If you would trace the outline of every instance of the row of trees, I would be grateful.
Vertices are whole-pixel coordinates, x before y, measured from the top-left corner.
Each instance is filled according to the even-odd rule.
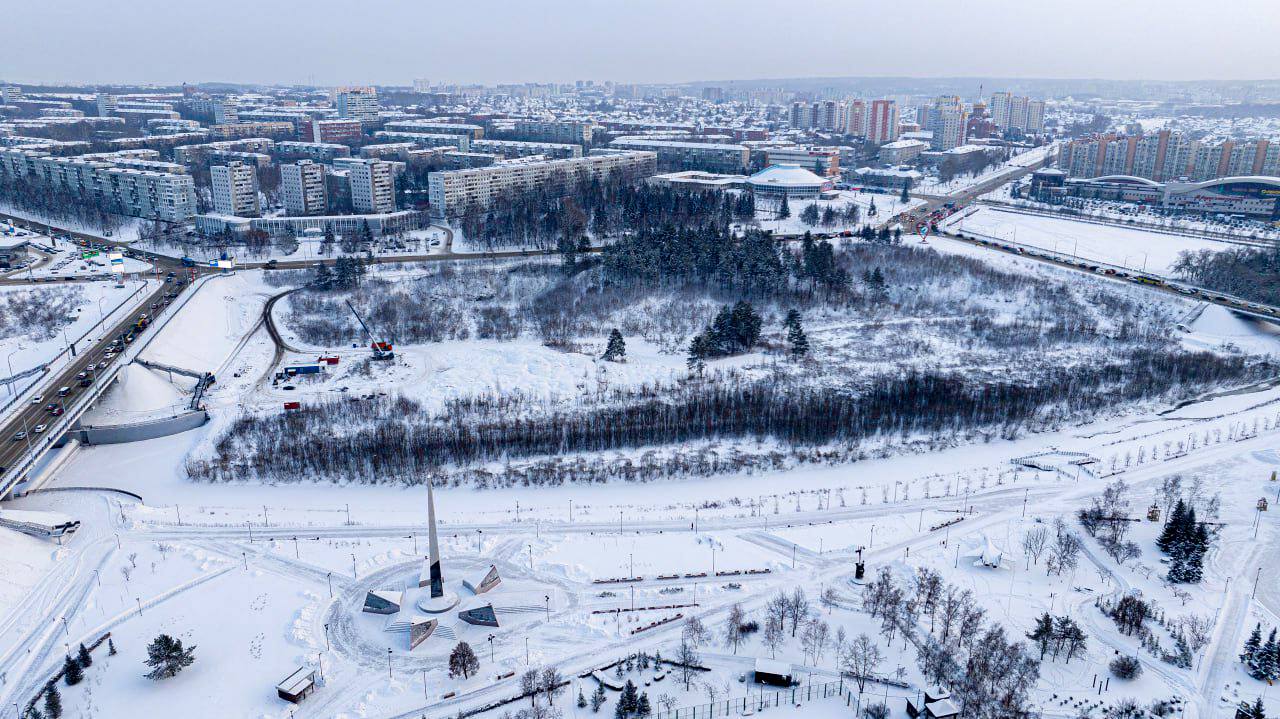
[[[17,211],[29,213],[49,221],[77,224],[106,233],[121,229],[125,218],[119,214],[123,208],[108,195],[104,196],[74,192],[57,183],[27,182],[10,175],[0,175],[0,204],[9,206]]]
[[[515,458],[733,438],[774,439],[796,445],[858,442],[883,433],[952,434],[979,427],[1008,429],[1042,418],[1049,412],[1068,414],[1100,411],[1121,402],[1163,396],[1169,389],[1256,377],[1263,368],[1239,357],[1181,353],[1161,358],[1139,353],[1128,360],[1047,370],[1035,382],[981,382],[950,374],[910,372],[904,376],[887,374],[867,379],[857,392],[824,386],[793,387],[762,380],[662,388],[644,387],[616,394],[615,403],[579,411],[552,408],[523,416],[492,416],[476,421],[446,416],[434,417],[410,400],[396,400],[397,408],[368,424],[350,421],[352,401],[319,402],[291,413],[241,416],[220,439],[213,459],[188,461],[188,472],[196,479],[225,480],[336,477],[373,482],[403,481],[416,483],[435,466]],[[296,439],[282,445],[277,439],[283,435]],[[334,416],[349,420],[335,425]]]
[[[1252,248],[1237,247],[1220,251],[1208,250],[1181,252],[1172,269],[1179,276],[1200,286],[1269,305],[1280,305],[1280,247]]]

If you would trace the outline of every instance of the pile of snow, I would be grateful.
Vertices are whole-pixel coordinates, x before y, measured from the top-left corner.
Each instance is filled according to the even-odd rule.
[[[167,373],[131,363],[120,371],[118,380],[105,394],[102,401],[90,411],[85,420],[87,424],[118,423],[136,421],[159,416],[167,416],[183,409],[187,401],[180,383],[186,385],[193,384],[195,380],[175,374],[171,383]]]

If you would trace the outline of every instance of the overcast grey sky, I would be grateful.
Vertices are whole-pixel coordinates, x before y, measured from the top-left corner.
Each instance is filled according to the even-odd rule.
[[[424,0],[121,0],[41,0],[7,3],[0,76],[21,82],[236,82],[408,84],[413,78],[482,83],[587,79],[644,82],[831,76],[992,76],[1136,79],[1255,79],[1280,77],[1280,0],[916,0],[912,2],[833,0],[550,0],[467,2]]]

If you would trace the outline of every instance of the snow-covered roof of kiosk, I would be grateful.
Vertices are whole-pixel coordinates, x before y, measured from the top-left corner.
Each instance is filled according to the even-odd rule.
[[[777,164],[769,167],[753,175],[748,179],[748,183],[752,185],[786,186],[805,187],[820,187],[827,184],[828,180],[798,165],[792,164]]]
[[[755,672],[765,674],[784,677],[789,677],[792,673],[792,666],[788,663],[781,661],[762,658],[757,658],[755,664]]]

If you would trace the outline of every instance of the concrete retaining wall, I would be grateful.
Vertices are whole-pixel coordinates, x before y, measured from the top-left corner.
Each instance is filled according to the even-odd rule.
[[[177,416],[128,424],[104,426],[78,426],[68,431],[67,436],[87,445],[123,443],[140,441],[173,435],[200,427],[208,420],[208,415],[203,409],[184,413]]]

